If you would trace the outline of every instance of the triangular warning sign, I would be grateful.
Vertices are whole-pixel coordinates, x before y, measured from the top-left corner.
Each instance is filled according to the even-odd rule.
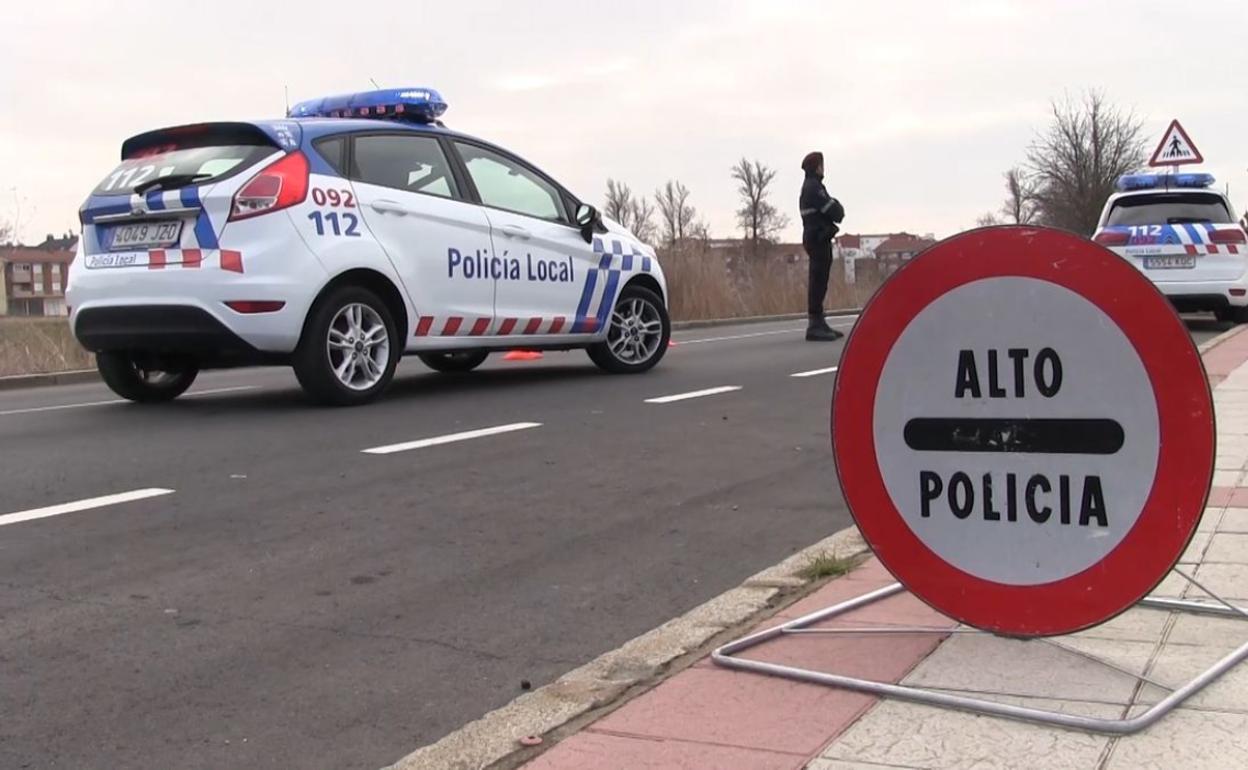
[[[1198,164],[1203,162],[1203,157],[1177,119],[1173,120],[1163,137],[1161,142],[1155,151],[1150,162],[1150,166],[1175,166],[1189,164]]]

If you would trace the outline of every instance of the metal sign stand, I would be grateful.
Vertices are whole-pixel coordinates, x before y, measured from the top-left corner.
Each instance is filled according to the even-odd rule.
[[[780,665],[739,657],[739,653],[786,635],[832,635],[853,636],[891,634],[981,634],[986,632],[971,628],[939,629],[927,627],[810,628],[816,623],[849,613],[905,591],[902,583],[894,583],[822,610],[731,642],[715,650],[711,658],[719,666],[845,689],[940,707],[1091,732],[1119,735],[1133,734],[1149,727],[1248,657],[1248,642],[1182,686],[1175,688],[1127,670],[1113,663],[1047,638],[1032,640],[1053,645],[1139,681],[1169,691],[1169,695],[1136,717],[1121,719],[1103,719],[1016,706],[947,692]],[[1137,606],[1146,608],[1234,618],[1248,621],[1248,609],[1237,607],[1218,596],[1180,569],[1172,570],[1218,603],[1146,596]]]

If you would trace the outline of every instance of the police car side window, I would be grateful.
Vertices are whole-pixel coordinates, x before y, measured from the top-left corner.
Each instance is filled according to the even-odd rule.
[[[567,222],[559,191],[536,173],[511,159],[486,149],[469,144],[455,143],[462,159],[484,205],[542,219],[560,222]]]
[[[355,137],[350,177],[366,183],[397,189],[449,198],[459,197],[450,165],[437,138],[405,135],[366,135]]]

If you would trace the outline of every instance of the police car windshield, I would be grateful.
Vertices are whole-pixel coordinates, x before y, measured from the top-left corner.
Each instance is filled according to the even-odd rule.
[[[125,160],[109,173],[94,190],[98,194],[107,195],[132,193],[139,187],[150,188],[153,182],[169,177],[169,184],[162,186],[168,189],[193,183],[217,180],[252,165],[275,151],[275,147],[256,145],[223,145],[219,146],[203,146],[179,149],[171,148]]]
[[[1220,195],[1203,192],[1170,192],[1126,197],[1114,202],[1105,226],[1124,226],[1191,223],[1229,224],[1235,222]]]

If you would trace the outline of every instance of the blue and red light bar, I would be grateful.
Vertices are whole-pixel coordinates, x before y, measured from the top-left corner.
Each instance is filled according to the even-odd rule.
[[[300,102],[289,109],[287,117],[296,118],[320,117],[333,118],[386,118],[428,123],[434,122],[444,114],[449,106],[437,91],[427,88],[399,88],[345,94]]]
[[[1201,189],[1211,187],[1217,180],[1209,173],[1183,173],[1181,174],[1131,174],[1120,177],[1117,182],[1117,189],[1123,192],[1158,189]]]

